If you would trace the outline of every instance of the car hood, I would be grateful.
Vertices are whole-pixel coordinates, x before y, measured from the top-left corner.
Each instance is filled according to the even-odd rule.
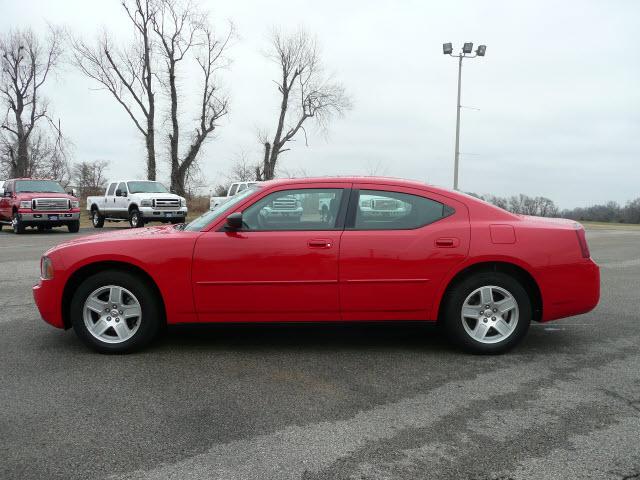
[[[48,250],[45,255],[61,250],[83,244],[100,243],[107,243],[134,240],[148,240],[153,238],[157,238],[161,236],[176,235],[185,235],[184,231],[175,227],[174,225],[160,225],[162,226],[145,227],[147,228],[126,229],[109,232],[105,232],[93,235],[89,235],[64,242]]]
[[[172,193],[156,193],[140,192],[138,193],[131,193],[130,195],[138,198],[151,199],[163,198],[180,200],[182,197],[176,194]]]
[[[66,193],[39,192],[19,192],[15,194],[17,198],[23,200],[30,200],[36,198],[63,198],[71,200],[77,200],[77,198]]]

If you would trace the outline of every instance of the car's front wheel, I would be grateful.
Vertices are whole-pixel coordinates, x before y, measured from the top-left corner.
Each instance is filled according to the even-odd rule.
[[[98,209],[94,208],[91,213],[92,213],[92,223],[95,229],[96,228],[103,228],[105,220],[105,217],[100,214]]]
[[[116,270],[108,270],[93,275],[82,282],[75,292],[71,302],[70,311],[71,322],[76,333],[88,346],[101,353],[127,353],[144,347],[155,338],[159,331],[163,320],[159,300],[156,293],[146,280],[130,273]]]
[[[129,218],[129,222],[131,227],[134,228],[140,228],[144,226],[144,222],[143,218],[138,209],[134,208],[130,211]]]
[[[12,219],[12,225],[14,233],[19,234],[21,234],[25,232],[25,226],[18,213],[14,212]]]
[[[80,227],[80,223],[77,219],[77,221],[73,221],[67,224],[68,231],[71,233],[76,233],[79,231]]]
[[[532,316],[532,309],[530,297],[520,282],[511,276],[501,272],[483,272],[468,277],[455,285],[449,291],[445,300],[443,324],[450,339],[465,349],[474,353],[487,354],[496,354],[505,352],[515,346],[525,335],[529,327]]]

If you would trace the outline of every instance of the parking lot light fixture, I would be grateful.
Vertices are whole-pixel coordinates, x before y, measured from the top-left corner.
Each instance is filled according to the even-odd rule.
[[[454,179],[453,186],[454,190],[458,190],[459,147],[460,123],[461,95],[461,76],[462,62],[463,58],[467,58],[484,57],[486,52],[486,45],[480,45],[472,56],[473,48],[473,42],[465,42],[461,52],[457,55],[453,55],[453,50],[452,43],[443,43],[443,54],[458,58],[458,72],[457,105],[456,125],[455,144],[454,167]]]

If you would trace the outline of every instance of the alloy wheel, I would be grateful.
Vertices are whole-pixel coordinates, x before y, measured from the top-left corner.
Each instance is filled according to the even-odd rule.
[[[509,291],[499,286],[487,285],[476,289],[468,295],[463,304],[461,312],[461,321],[466,332],[472,339],[484,344],[492,344],[500,342],[511,336],[515,330],[518,323],[519,311],[516,299]]]
[[[107,285],[94,290],[87,298],[84,303],[83,316],[85,327],[91,335],[102,342],[113,344],[125,342],[134,336],[139,329],[142,318],[142,311],[140,303],[133,293],[125,288],[115,285]]]

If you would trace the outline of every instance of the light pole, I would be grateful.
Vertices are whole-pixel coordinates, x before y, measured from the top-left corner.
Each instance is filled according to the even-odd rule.
[[[486,45],[479,45],[474,54],[472,54],[473,48],[473,42],[465,42],[461,52],[457,55],[453,55],[453,50],[452,43],[443,43],[443,54],[458,58],[458,66],[457,105],[456,126],[455,147],[454,170],[454,182],[453,186],[454,190],[458,190],[459,149],[460,120],[461,98],[461,76],[462,62],[463,58],[474,58],[478,56],[485,56],[486,50]]]

